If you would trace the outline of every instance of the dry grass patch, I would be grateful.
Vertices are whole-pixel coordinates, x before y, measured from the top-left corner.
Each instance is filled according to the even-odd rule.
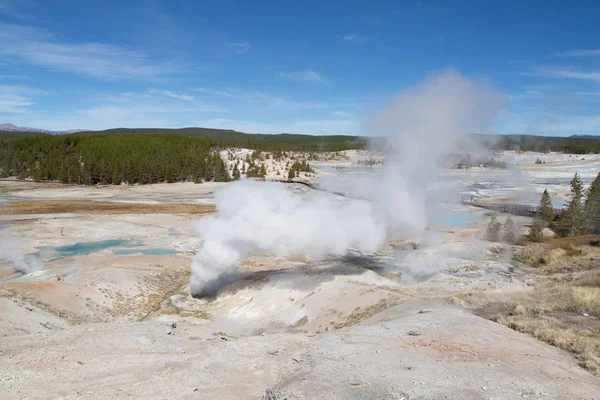
[[[515,255],[514,259],[519,262],[536,269],[546,274],[564,273],[591,269],[600,266],[600,236],[596,235],[587,235],[583,236],[555,239],[551,239],[542,244],[531,244],[525,247]]]
[[[464,307],[473,310],[475,314],[506,326],[517,331],[528,334],[540,340],[573,353],[582,366],[596,373],[600,373],[600,288],[575,286],[573,282],[551,283],[527,292],[516,292],[512,294],[500,293],[470,293],[457,296],[452,300]]]
[[[582,366],[600,375],[600,257],[599,236],[593,235],[550,240],[542,244],[531,244],[523,248],[514,258],[539,273],[533,290],[510,293],[466,293],[456,296],[453,300],[465,308],[472,309],[478,315],[492,320],[529,335],[574,354]]]
[[[25,200],[23,201],[15,201],[0,203],[0,214],[8,215],[31,214],[46,214],[63,213],[86,214],[140,214],[157,213],[180,214],[201,214],[215,212],[215,206],[211,205],[181,204],[182,203],[168,204],[152,204],[130,203],[100,201],[82,200]]]
[[[380,300],[376,303],[364,308],[358,307],[354,309],[350,315],[343,321],[336,323],[332,322],[335,329],[339,329],[351,326],[369,318],[380,312],[385,310],[402,302],[403,298],[393,296],[389,296]]]
[[[587,271],[580,277],[574,280],[574,284],[578,286],[591,287],[600,288],[600,269],[594,269],[596,270]]]
[[[551,248],[562,248],[568,250],[574,247],[587,246],[600,247],[600,235],[594,235],[590,234],[590,235],[575,236],[571,237],[553,239],[549,239],[547,242]]]
[[[585,327],[572,326],[563,322],[559,319],[549,316],[528,314],[526,310],[522,310],[512,315],[498,315],[491,319],[508,327],[517,331],[528,334],[538,339],[574,354],[582,366],[593,372],[600,373],[600,338],[597,332]]]

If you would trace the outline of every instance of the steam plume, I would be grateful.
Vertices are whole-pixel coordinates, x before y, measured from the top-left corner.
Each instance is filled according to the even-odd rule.
[[[280,184],[244,181],[231,184],[216,194],[217,214],[199,220],[196,227],[198,233],[204,240],[193,263],[190,290],[193,295],[203,295],[215,289],[224,277],[234,272],[241,261],[250,254],[268,252],[284,255],[307,254],[322,255],[326,254],[343,255],[350,247],[365,252],[373,252],[382,244],[389,233],[401,233],[414,236],[422,234],[428,223],[428,185],[439,171],[438,161],[462,136],[485,128],[502,108],[503,97],[488,84],[471,80],[452,69],[430,77],[423,82],[400,94],[393,104],[365,120],[365,129],[372,134],[387,136],[385,166],[373,181],[360,184],[369,190],[360,197],[370,201],[353,200],[341,202],[330,197],[302,198],[291,194]]]
[[[42,265],[36,255],[26,255],[21,251],[22,241],[12,236],[2,236],[0,244],[0,260],[12,263],[17,269],[26,274],[37,271],[42,269]]]
[[[368,132],[387,135],[387,152],[382,174],[371,197],[379,212],[384,216],[390,231],[401,232],[412,235],[419,235],[426,228],[428,220],[427,215],[428,185],[438,176],[440,159],[454,148],[456,144],[468,134],[485,129],[502,107],[503,96],[486,83],[470,80],[453,69],[436,75],[431,75],[424,81],[398,96],[392,105],[375,114],[365,122],[365,127]]]
[[[210,293],[230,274],[234,272],[239,263],[250,254],[261,252],[271,252],[283,255],[294,255],[305,254],[319,256],[328,254],[343,255],[350,247],[366,252],[374,252],[384,241],[384,229],[376,217],[372,205],[365,201],[341,201],[327,195],[317,194],[308,198],[293,195],[281,183],[257,182],[245,180],[231,184],[216,193],[217,214],[203,218],[197,223],[196,230],[204,241],[192,265],[191,293],[197,295]]]

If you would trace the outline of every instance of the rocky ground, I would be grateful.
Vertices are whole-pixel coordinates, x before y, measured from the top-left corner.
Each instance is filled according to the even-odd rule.
[[[6,257],[0,263],[0,392],[3,399],[46,398],[83,398],[320,399],[600,399],[600,380],[566,352],[463,309],[458,305],[477,311],[470,293],[485,299],[532,292],[539,278],[531,269],[515,267],[512,258],[518,247],[481,240],[488,216],[480,210],[453,204],[450,210],[475,217],[452,226],[437,224],[418,242],[399,237],[389,241],[378,253],[367,255],[352,252],[340,258],[281,257],[267,254],[248,258],[233,281],[211,298],[195,299],[188,295],[189,266],[201,240],[193,233],[193,222],[208,210],[175,208],[171,211],[143,209],[148,205],[212,205],[214,191],[223,184],[182,184],[95,188],[10,182],[4,185],[1,195],[5,212],[0,217],[0,239],[19,238],[14,247],[26,254],[38,252],[44,269],[30,273],[18,272]],[[64,213],[47,208],[43,202],[91,199],[117,204],[107,211]],[[333,167],[349,168],[363,155],[352,154],[324,163],[323,174],[340,172]],[[460,182],[480,179],[484,171],[446,172]],[[13,201],[36,201],[38,214],[24,213]],[[288,185],[288,189],[298,193],[311,190],[301,185]],[[72,246],[78,243],[101,243],[101,247]],[[526,217],[515,220],[526,226]],[[546,168],[565,168],[551,163]],[[504,196],[487,187],[490,194]]]

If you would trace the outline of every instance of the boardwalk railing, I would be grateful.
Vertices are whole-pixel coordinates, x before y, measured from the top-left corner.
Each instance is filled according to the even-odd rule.
[[[522,216],[532,217],[536,214],[538,207],[533,205],[528,205],[512,203],[496,202],[481,199],[475,196],[463,195],[462,198],[462,203],[465,204],[504,213]],[[562,214],[563,210],[555,207],[553,210],[556,217]]]

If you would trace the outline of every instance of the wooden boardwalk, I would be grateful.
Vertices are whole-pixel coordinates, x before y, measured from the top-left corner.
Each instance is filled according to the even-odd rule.
[[[462,203],[465,204],[494,211],[516,215],[530,217],[534,217],[537,211],[538,206],[513,203],[495,202],[489,201],[472,196],[462,195]],[[556,218],[562,213],[564,209],[556,208],[553,209]]]

